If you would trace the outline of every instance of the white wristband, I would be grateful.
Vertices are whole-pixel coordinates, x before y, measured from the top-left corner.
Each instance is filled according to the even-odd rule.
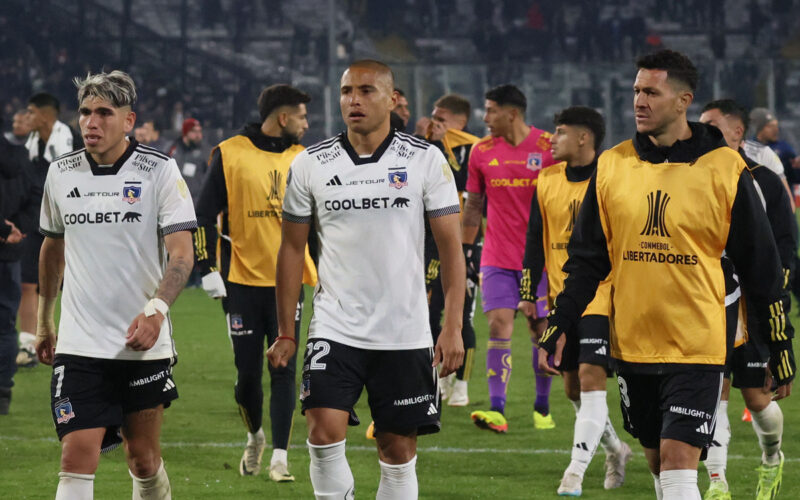
[[[144,313],[146,317],[154,316],[158,312],[159,312],[166,317],[169,310],[169,306],[166,302],[159,298],[153,298],[145,305],[144,309]]]

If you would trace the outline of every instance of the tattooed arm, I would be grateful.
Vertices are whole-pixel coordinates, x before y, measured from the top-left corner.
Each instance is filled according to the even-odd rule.
[[[193,246],[191,233],[187,231],[180,231],[164,236],[169,259],[166,270],[159,286],[156,297],[171,305],[184,287],[193,268]],[[126,345],[133,350],[143,351],[152,348],[158,338],[162,323],[165,317],[161,312],[157,312],[153,315],[148,317],[142,312],[134,319],[129,328],[126,340]]]

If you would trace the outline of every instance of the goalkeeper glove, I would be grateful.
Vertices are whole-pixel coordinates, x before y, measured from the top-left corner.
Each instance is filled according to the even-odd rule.
[[[202,287],[210,297],[215,299],[225,297],[227,297],[225,285],[220,273],[217,271],[212,271],[202,277]]]

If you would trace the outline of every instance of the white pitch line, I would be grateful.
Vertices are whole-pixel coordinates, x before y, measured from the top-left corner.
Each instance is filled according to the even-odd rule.
[[[526,449],[512,448],[470,448],[429,446],[431,447],[419,447],[417,451],[423,453],[465,454],[508,453],[523,455],[556,454],[568,455],[572,451],[565,449],[542,449],[530,448]],[[245,441],[237,442],[176,442],[166,441],[161,443],[161,448],[240,448],[245,445]],[[4,441],[58,443],[57,438],[50,437],[38,438],[29,438],[17,436],[6,436],[0,435],[0,442]],[[352,445],[347,445],[347,451],[363,451],[372,452],[376,451],[376,446]],[[758,458],[757,454],[750,456],[728,454],[728,460],[754,460]],[[289,449],[305,449],[306,445],[290,445]],[[785,462],[800,462],[800,458],[785,458]],[[634,452],[634,455],[642,457],[645,455],[641,452]]]

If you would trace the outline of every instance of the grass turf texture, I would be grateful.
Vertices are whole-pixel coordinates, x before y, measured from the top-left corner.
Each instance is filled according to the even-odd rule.
[[[305,445],[306,427],[304,418],[296,410],[289,454],[290,469],[297,479],[294,483],[273,484],[265,473],[255,477],[240,477],[237,469],[247,437],[233,398],[235,375],[232,352],[221,307],[198,289],[185,290],[172,309],[179,360],[174,373],[180,396],[166,412],[162,435],[163,454],[175,498],[194,499],[230,498],[277,499],[314,498],[308,474],[309,457]],[[503,498],[555,498],[560,478],[569,461],[575,412],[564,395],[561,379],[554,380],[551,405],[557,428],[539,432],[532,427],[532,403],[535,396],[529,336],[523,320],[517,319],[512,350],[515,367],[509,388],[507,411],[509,430],[505,436],[477,429],[468,417],[471,411],[488,408],[487,386],[484,377],[488,325],[478,306],[475,319],[478,346],[470,389],[470,405],[464,408],[443,407],[443,430],[437,435],[420,437],[417,467],[420,498],[452,499]],[[18,371],[9,416],[0,416],[0,480],[4,499],[53,499],[58,479],[60,449],[53,427],[49,402],[50,367],[41,365]],[[623,488],[606,492],[602,487],[604,454],[600,448],[585,476],[582,497],[598,499],[627,499],[654,498],[652,481],[639,445],[622,429],[616,380],[608,381],[609,412],[620,437],[631,445],[635,452]],[[729,409],[733,437],[731,442],[727,474],[732,492],[736,498],[754,498],[760,452],[751,424],[740,421],[744,402],[734,388]],[[363,437],[370,418],[364,394],[356,409],[363,425],[349,429],[347,457],[355,477],[357,498],[374,498],[380,477],[374,442]],[[797,423],[800,419],[800,394],[780,402],[785,416],[783,447],[786,458],[781,498],[800,498],[800,448]],[[101,458],[95,481],[95,498],[130,498],[131,483],[121,448]],[[701,493],[709,484],[703,465],[699,472]],[[268,416],[269,383],[265,373],[265,412]],[[793,324],[800,324],[795,303],[792,313]],[[271,449],[264,452],[264,464],[268,466]],[[304,316],[303,339],[310,310]],[[270,443],[268,421],[265,415],[265,429]]]

